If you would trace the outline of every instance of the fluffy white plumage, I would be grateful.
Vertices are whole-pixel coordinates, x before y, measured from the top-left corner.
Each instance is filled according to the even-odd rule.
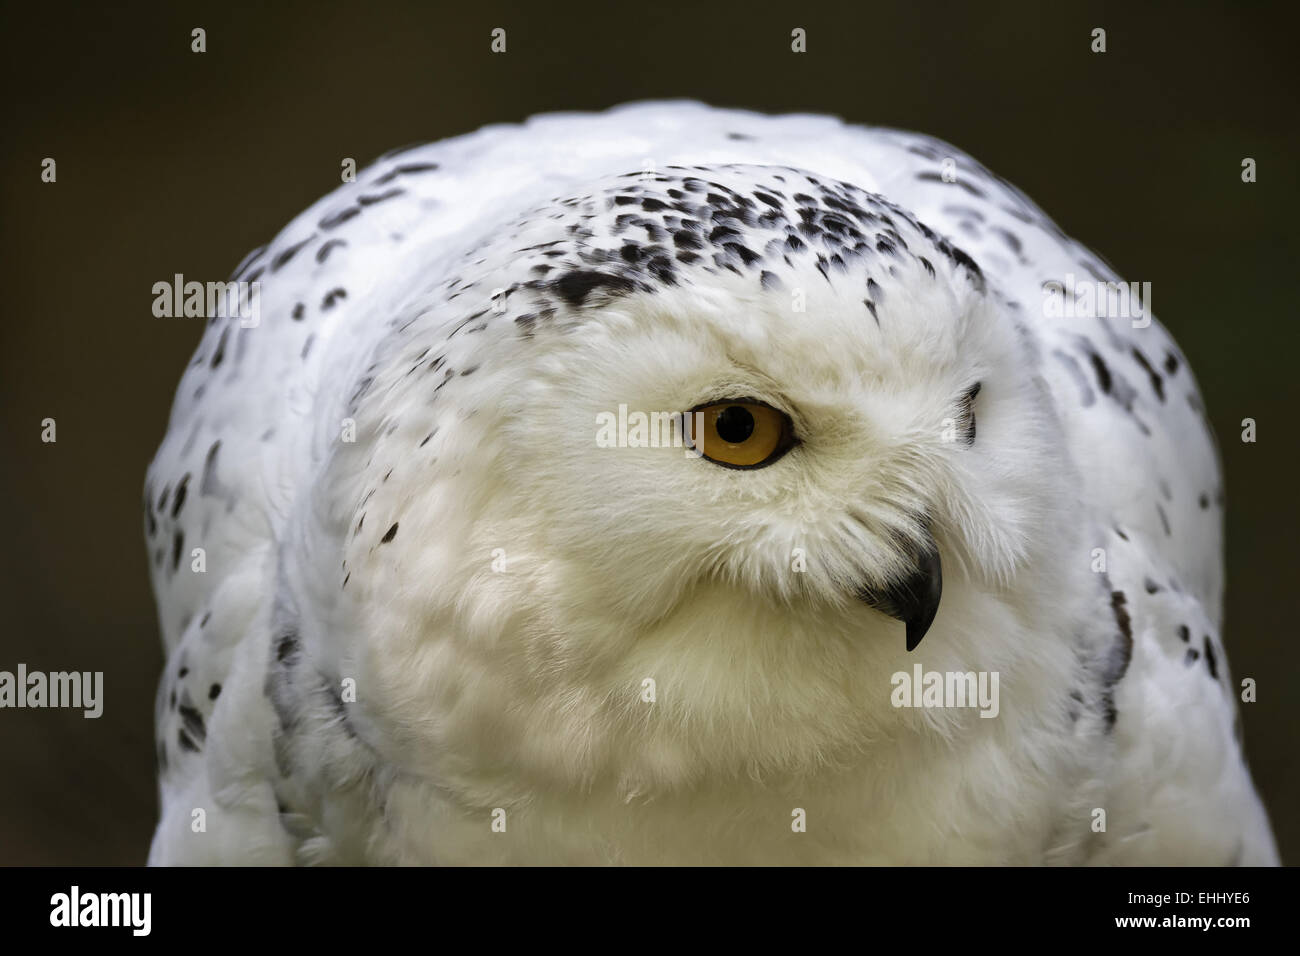
[[[1221,491],[1217,459],[1189,368],[1159,324],[1044,315],[1044,282],[1115,277],[1019,193],[955,149],[925,137],[811,116],[774,117],[664,102],[593,115],[551,115],[389,155],[297,218],[236,277],[262,283],[260,325],[213,319],[184,378],[146,489],[151,561],[169,662],[157,697],[163,812],[150,856],[152,863],[1273,863],[1277,852],[1234,736],[1235,699],[1221,642]],[[596,415],[619,407],[670,412],[747,396],[787,412],[801,443],[770,467],[734,471],[670,448],[597,448]],[[909,654],[900,623],[861,599],[906,579],[932,535],[943,564],[943,597],[928,637]],[[1000,674],[1000,712],[893,707],[891,674],[924,670]],[[191,549],[202,547],[207,570],[191,571]]]

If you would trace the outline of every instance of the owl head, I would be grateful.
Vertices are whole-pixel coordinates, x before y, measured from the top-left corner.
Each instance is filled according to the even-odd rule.
[[[888,675],[925,651],[932,661],[993,669],[1036,652],[1037,635],[1051,628],[1068,506],[1059,489],[1066,458],[1033,346],[1010,303],[967,255],[885,198],[804,170],[734,165],[620,174],[536,209],[506,227],[484,222],[485,241],[436,269],[393,310],[390,333],[376,354],[362,356],[346,410],[361,425],[361,441],[335,449],[318,497],[332,628],[342,655],[383,689],[379,718],[412,746],[410,759],[448,761],[459,746],[588,782],[614,759],[642,789],[688,781],[706,765],[753,773],[832,760],[889,731]]]

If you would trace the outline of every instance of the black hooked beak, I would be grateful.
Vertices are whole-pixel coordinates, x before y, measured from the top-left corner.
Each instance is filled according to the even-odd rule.
[[[906,627],[906,649],[910,652],[916,648],[929,629],[937,613],[942,593],[942,575],[939,551],[932,537],[927,533],[926,546],[916,553],[912,571],[906,578],[880,591],[863,589],[858,596],[870,606],[889,616],[904,622]]]

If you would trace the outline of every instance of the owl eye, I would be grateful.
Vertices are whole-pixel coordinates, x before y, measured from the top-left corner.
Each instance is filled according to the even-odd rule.
[[[726,467],[741,469],[759,468],[773,463],[785,454],[795,443],[792,422],[786,414],[763,403],[748,398],[698,406],[688,414],[685,427],[689,441],[708,460]]]

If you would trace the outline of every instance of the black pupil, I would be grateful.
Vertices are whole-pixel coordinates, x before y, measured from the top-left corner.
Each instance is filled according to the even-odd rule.
[[[717,433],[722,440],[731,444],[740,444],[747,440],[753,432],[755,423],[752,414],[742,406],[729,406],[718,415],[715,423]]]

